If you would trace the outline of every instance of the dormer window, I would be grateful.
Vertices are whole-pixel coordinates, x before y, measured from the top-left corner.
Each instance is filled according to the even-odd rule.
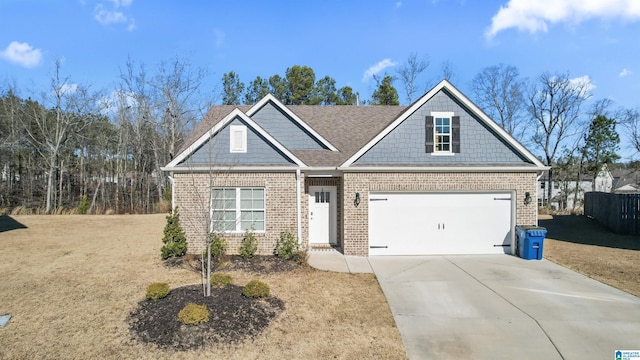
[[[435,155],[448,155],[460,152],[460,120],[459,116],[454,116],[454,112],[432,112],[430,116],[426,116],[425,122],[426,138],[426,152]]]
[[[246,126],[242,125],[230,125],[230,153],[247,153],[247,130]]]

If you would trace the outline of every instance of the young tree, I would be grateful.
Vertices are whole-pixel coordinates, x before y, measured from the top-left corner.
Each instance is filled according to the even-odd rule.
[[[399,99],[397,91],[392,85],[393,79],[390,75],[386,75],[380,82],[374,75],[374,79],[378,82],[378,88],[374,92],[372,96],[372,103],[375,105],[399,105]]]
[[[418,58],[416,52],[410,54],[406,61],[396,68],[396,72],[403,85],[408,103],[408,105],[412,103],[418,86],[417,82],[420,75],[426,70],[430,63],[428,55],[421,59]]]
[[[246,90],[245,97],[245,104],[252,105],[256,104],[257,102],[269,93],[269,85],[267,81],[259,76],[257,76],[250,84]]]
[[[616,120],[613,118],[609,118],[603,115],[598,115],[591,120],[585,140],[583,150],[587,165],[587,169],[592,175],[594,180],[592,184],[592,190],[595,191],[596,184],[595,179],[601,170],[603,165],[611,163],[620,158],[618,154],[620,138],[616,130]]]
[[[223,99],[222,101],[224,105],[241,105],[241,97],[245,87],[244,84],[240,80],[238,75],[235,72],[231,71],[224,74],[222,79],[223,83]]]
[[[574,135],[574,125],[580,115],[580,110],[584,101],[590,97],[588,80],[584,79],[571,80],[567,73],[553,75],[549,73],[543,73],[532,85],[527,96],[528,110],[536,127],[533,141],[543,152],[545,165],[550,166],[549,175],[548,198],[551,198],[553,189],[553,167],[555,163],[557,152],[563,142]]]
[[[519,77],[518,69],[508,65],[500,64],[493,66],[487,67],[475,76],[472,83],[472,87],[476,102],[492,119],[496,120],[501,127],[521,142],[525,142],[525,136],[527,128],[523,115],[526,105],[524,94],[525,87],[523,81]]]

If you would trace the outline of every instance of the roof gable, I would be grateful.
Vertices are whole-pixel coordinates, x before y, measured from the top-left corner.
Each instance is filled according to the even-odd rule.
[[[306,167],[305,163],[301,160],[269,134],[240,110],[236,108],[215,125],[208,131],[201,135],[197,140],[187,147],[166,166],[166,168],[176,168],[191,156],[198,153],[199,150],[212,139],[216,137],[224,129],[234,121],[238,121],[250,129],[250,134],[255,135],[254,139],[259,138],[291,162],[301,167]],[[210,161],[210,156],[199,155],[199,157],[205,156]],[[225,149],[219,148],[219,151],[221,152]],[[260,155],[258,150],[257,155]],[[228,144],[226,149],[228,150]]]
[[[447,81],[443,80],[413,104],[404,112],[342,164],[342,167],[349,167],[362,159],[362,163],[372,164],[379,160],[375,150],[370,154],[366,154],[379,144],[378,153],[388,151],[392,148],[396,149],[396,158],[390,157],[384,159],[386,163],[455,163],[485,163],[518,164],[526,163],[541,167],[545,167],[539,160],[492,120],[480,109]],[[474,155],[478,150],[467,149],[468,156],[446,157],[429,156],[428,158],[424,156],[424,125],[419,125],[423,132],[418,131],[415,123],[412,129],[411,125],[412,121],[424,120],[424,111],[449,111],[440,107],[453,106],[450,104],[457,104],[457,108],[449,108],[460,112],[462,108],[467,115],[467,126],[473,125],[474,120],[479,127],[474,130],[478,131],[482,128],[493,136],[491,144],[481,144],[487,148],[488,153],[499,151],[491,157],[483,158]],[[430,107],[428,103],[435,101],[439,107]],[[420,146],[420,150],[416,152],[411,146]],[[466,146],[473,145],[469,138]],[[407,135],[411,143],[407,146]],[[462,137],[466,130],[461,129]]]
[[[247,115],[278,140],[289,149],[294,150],[317,150],[324,149],[334,151],[339,151],[334,145],[321,135],[271,94],[267,95],[247,111]]]

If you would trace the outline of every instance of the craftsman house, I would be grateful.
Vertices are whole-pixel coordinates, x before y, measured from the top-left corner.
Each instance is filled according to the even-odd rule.
[[[207,230],[213,229],[224,235],[231,252],[237,252],[244,230],[253,226],[261,253],[271,253],[281,232],[289,231],[296,235],[304,248],[336,247],[348,255],[471,254],[510,253],[515,251],[514,226],[522,224],[537,224],[537,177],[547,168],[450,83],[442,81],[410,106],[286,106],[269,94],[253,106],[214,106],[196,128],[181,151],[163,170],[170,173],[173,184],[173,205],[179,207],[191,251],[204,248]]]

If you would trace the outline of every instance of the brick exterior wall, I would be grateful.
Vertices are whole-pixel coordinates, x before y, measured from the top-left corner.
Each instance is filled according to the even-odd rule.
[[[259,242],[258,253],[266,255],[272,254],[281,231],[290,231],[297,235],[296,210],[296,177],[295,172],[280,173],[237,173],[229,172],[210,175],[205,173],[188,174],[184,173],[177,173],[173,174],[176,204],[179,208],[180,218],[189,243],[189,252],[198,253],[206,248],[206,236],[209,219],[211,188],[216,187],[264,187],[266,204],[265,215],[265,233],[256,232],[256,238]],[[244,233],[232,233],[224,235],[227,245],[227,254],[237,254]]]
[[[367,256],[369,251],[368,236],[368,195],[370,191],[423,191],[427,192],[484,191],[507,190],[516,192],[516,225],[537,224],[536,187],[536,173],[479,173],[475,172],[429,173],[354,173],[346,172],[343,179],[343,223],[343,248],[345,255]],[[352,201],[356,192],[360,192],[361,202],[359,206],[355,207]],[[525,192],[530,192],[533,201],[528,205],[524,205]]]

